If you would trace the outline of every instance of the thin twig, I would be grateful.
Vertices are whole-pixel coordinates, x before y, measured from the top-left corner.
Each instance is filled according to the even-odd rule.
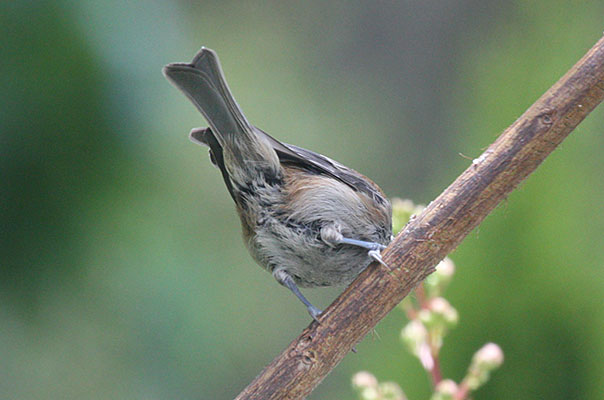
[[[429,365],[430,366],[428,371],[430,376],[433,388],[437,386],[442,379],[442,375],[440,367],[440,362],[438,354],[439,350],[435,345],[431,332],[428,329],[428,337],[427,342],[429,345],[430,351],[429,355],[432,359]],[[419,311],[420,310],[429,308],[429,304],[427,299],[426,292],[423,283],[424,282],[420,282],[415,289],[415,292],[418,302]]]
[[[431,379],[433,387],[434,389],[442,380],[442,375],[440,367],[440,362],[439,358],[437,354],[436,355],[434,351],[431,347],[431,353],[433,365],[429,372],[430,374]]]

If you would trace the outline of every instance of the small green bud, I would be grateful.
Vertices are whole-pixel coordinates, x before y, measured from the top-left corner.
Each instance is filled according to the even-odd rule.
[[[418,318],[425,326],[429,328],[434,326],[438,323],[438,319],[437,317],[431,310],[427,309],[421,309],[418,313]]]
[[[431,400],[454,400],[456,395],[458,391],[458,386],[453,380],[447,379],[443,380],[436,385],[434,394],[432,395]]]
[[[429,297],[436,297],[441,296],[444,291],[451,281],[455,271],[455,267],[453,261],[447,257],[437,265],[435,272],[430,275],[424,282],[424,287],[425,287]]]
[[[422,345],[426,343],[428,336],[428,332],[426,328],[423,323],[417,320],[412,320],[405,326],[401,332],[401,338],[407,347],[410,352],[417,355],[419,349]]]
[[[425,326],[418,320],[411,320],[403,329],[401,332],[401,338],[404,344],[407,346],[408,350],[418,358],[424,368],[429,371],[433,368],[434,364],[430,348],[427,341],[428,339],[428,332]]]
[[[375,400],[379,399],[378,386],[378,381],[376,377],[372,374],[366,371],[360,371],[353,376],[352,380],[352,384],[353,388],[357,391],[361,400]]]
[[[477,351],[473,357],[472,363],[478,368],[483,369],[489,371],[496,369],[501,366],[504,360],[504,356],[502,350],[497,344],[493,343],[488,343]]]
[[[379,393],[378,388],[370,387],[366,388],[365,388],[359,392],[360,398],[362,400],[381,400],[381,397]]]
[[[381,395],[380,400],[406,400],[406,397],[403,391],[397,383],[393,382],[384,382],[379,385],[379,394]]]
[[[473,357],[465,379],[464,380],[471,390],[475,390],[488,381],[491,372],[501,366],[504,360],[504,356],[500,347],[493,343],[488,343],[476,352]]]
[[[430,345],[433,351],[437,353],[442,346],[443,339],[448,330],[456,326],[459,318],[457,311],[453,308],[447,300],[441,297],[437,297],[429,301],[426,308],[422,309],[418,314],[418,318],[425,326],[429,333],[430,339]]]
[[[455,327],[458,322],[459,318],[458,313],[451,305],[447,300],[441,297],[437,297],[430,300],[428,304],[428,307],[432,312],[438,318],[443,322],[446,328],[451,328]]]
[[[372,374],[366,371],[360,371],[353,376],[352,381],[352,387],[358,392],[360,400],[407,400],[402,390],[399,385],[393,382],[389,382],[379,383],[376,377]]]
[[[455,327],[459,319],[458,313],[447,300],[441,297],[437,297],[430,300],[427,304],[427,308],[421,309],[417,316],[431,333],[433,329],[442,330],[446,330]]]
[[[369,387],[377,387],[378,383],[377,379],[374,375],[369,372],[365,371],[361,371],[352,376],[352,382],[353,388],[358,389],[363,389]]]

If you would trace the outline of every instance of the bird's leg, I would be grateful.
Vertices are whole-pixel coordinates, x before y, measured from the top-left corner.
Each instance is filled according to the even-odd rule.
[[[321,238],[327,243],[331,245],[346,244],[364,248],[368,250],[368,256],[370,257],[384,266],[389,270],[391,269],[383,260],[381,256],[381,251],[387,247],[383,245],[375,242],[364,241],[345,237],[340,233],[340,227],[336,225],[326,225],[321,230]]]
[[[343,237],[337,242],[340,244],[347,244],[356,246],[364,248],[368,250],[368,255],[373,259],[383,265],[389,269],[391,268],[383,261],[381,255],[381,251],[387,247],[375,242],[370,242]]]
[[[285,270],[280,268],[273,269],[273,275],[277,281],[277,282],[286,287],[306,306],[309,313],[312,318],[320,324],[318,318],[322,311],[310,303],[301,292],[297,286],[293,279]]]

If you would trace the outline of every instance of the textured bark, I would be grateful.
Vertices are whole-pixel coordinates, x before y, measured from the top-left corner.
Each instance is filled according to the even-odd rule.
[[[421,281],[433,271],[435,265],[456,247],[521,181],[525,179],[604,98],[604,39],[600,39],[586,55],[519,118],[435,200],[417,217],[413,218],[383,253],[383,258],[392,269],[373,263],[340,295],[320,317],[321,325],[314,322],[256,377],[236,399],[298,399],[306,397],[360,340]]]

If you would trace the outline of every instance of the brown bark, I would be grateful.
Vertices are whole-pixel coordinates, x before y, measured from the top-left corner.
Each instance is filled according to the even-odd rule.
[[[604,98],[604,37],[569,71],[519,118],[436,199],[418,217],[413,218],[382,254],[390,270],[376,263],[367,268],[331,305],[320,318],[321,324],[313,323],[255,378],[236,399],[298,399],[307,396],[359,341],[420,282],[433,271],[435,265],[456,247],[521,181],[525,179]]]

